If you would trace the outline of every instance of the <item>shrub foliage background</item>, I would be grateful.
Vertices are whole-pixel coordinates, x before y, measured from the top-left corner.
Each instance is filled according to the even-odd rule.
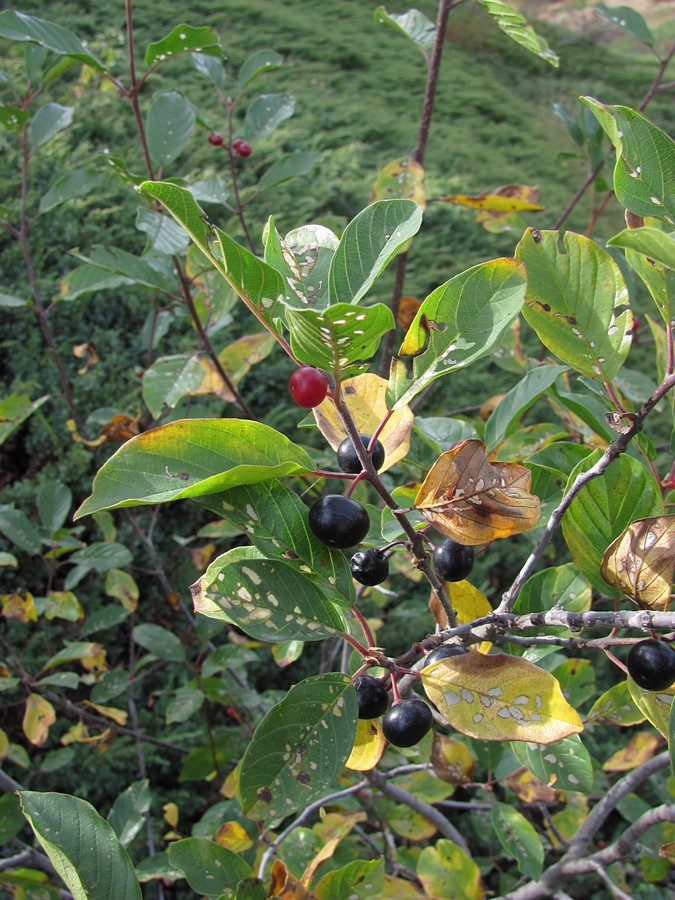
[[[114,12],[61,2],[0,12],[2,146],[7,163],[2,208],[4,396],[0,401],[2,453],[0,675],[0,887],[13,897],[448,897],[584,895],[658,897],[672,887],[672,688],[648,690],[626,675],[627,652],[647,638],[673,639],[673,303],[675,162],[669,89],[672,22],[652,31],[634,10],[593,9],[594,41],[526,18],[498,0],[431,4],[406,12],[361,4],[231,3],[225,12],[195,3],[180,23],[164,7],[127,2]],[[370,517],[365,547],[385,550],[390,575],[370,588],[352,580],[347,553],[316,538],[306,509],[321,496],[346,491]],[[398,695],[433,703],[434,728],[410,748],[386,743],[379,719],[359,719],[354,679],[367,671]],[[431,562],[431,550],[446,537],[476,548],[476,563],[467,579],[446,583]],[[285,381],[303,364],[327,373],[329,396],[311,412],[291,403]],[[344,474],[334,463],[338,444],[361,433],[379,436],[387,455],[378,473],[363,447],[358,475]],[[424,655],[445,642],[470,651],[426,666]]]

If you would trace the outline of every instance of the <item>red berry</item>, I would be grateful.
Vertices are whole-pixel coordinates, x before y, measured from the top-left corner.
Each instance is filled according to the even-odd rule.
[[[224,139],[221,133],[213,132],[209,134],[208,139],[211,144],[215,146],[222,146]]]
[[[243,157],[247,157],[251,155],[252,149],[250,144],[246,141],[240,138],[236,138],[232,143],[232,149],[236,155]]]
[[[322,403],[328,393],[328,383],[326,375],[321,370],[308,366],[303,366],[293,372],[289,380],[289,390],[294,401],[300,406],[306,408],[313,408]]]

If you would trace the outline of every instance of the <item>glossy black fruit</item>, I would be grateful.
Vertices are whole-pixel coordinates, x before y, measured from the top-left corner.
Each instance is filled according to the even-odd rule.
[[[433,559],[434,567],[438,575],[446,581],[455,582],[465,579],[472,571],[474,560],[474,551],[473,547],[460,544],[450,539],[447,539],[437,545],[433,553]]]
[[[425,702],[419,699],[401,700],[391,707],[383,717],[382,726],[383,734],[391,744],[401,747],[410,747],[419,742],[428,732],[432,728],[433,718],[431,710]]]
[[[389,694],[380,680],[371,676],[365,675],[358,678],[354,683],[357,692],[358,708],[358,719],[371,719],[380,717],[386,712],[389,706]]]
[[[350,567],[352,575],[356,581],[363,585],[372,586],[380,584],[388,577],[389,571],[389,565],[388,560],[384,553],[376,549],[368,549],[355,552],[350,561]]]
[[[429,653],[424,660],[424,666],[432,665],[442,659],[449,658],[455,656],[466,654],[469,651],[461,645],[454,644],[452,645],[442,645]]]
[[[331,494],[322,497],[315,501],[309,509],[309,526],[314,535],[331,547],[340,548],[350,547],[360,543],[365,537],[369,530],[370,522],[368,514],[363,506],[355,500],[341,495]]]
[[[363,468],[357,454],[352,440],[348,437],[342,441],[337,450],[337,462],[339,467],[343,472],[351,474],[357,474],[361,472]],[[379,470],[383,464],[385,459],[385,451],[383,446],[379,440],[376,440],[370,454],[375,469]],[[359,436],[364,447],[367,449],[371,439],[371,435],[361,434]]]
[[[675,681],[675,649],[669,644],[661,640],[648,639],[633,645],[628,655],[626,663],[629,674],[635,683],[647,691],[660,691],[668,689]]]

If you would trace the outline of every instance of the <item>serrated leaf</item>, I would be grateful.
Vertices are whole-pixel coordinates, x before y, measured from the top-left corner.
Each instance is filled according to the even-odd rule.
[[[87,50],[75,34],[62,26],[41,18],[16,11],[6,10],[0,13],[0,36],[17,41],[24,41],[35,43],[61,55],[69,56],[100,71],[105,71],[105,66],[92,53]]]
[[[29,139],[33,148],[40,147],[61,131],[69,127],[72,122],[74,107],[64,106],[57,103],[50,102],[39,108],[30,121],[29,130]]]
[[[390,261],[419,230],[422,220],[422,209],[411,201],[394,199],[378,201],[360,212],[346,227],[331,262],[329,276],[329,293],[330,303],[358,303],[366,294],[374,282]]]
[[[668,739],[669,729],[669,720],[673,703],[673,687],[667,692],[652,692],[639,687],[629,676],[627,681],[630,694],[638,708],[657,730],[661,733],[664,738]]]
[[[507,856],[515,858],[518,869],[525,876],[535,881],[540,877],[543,869],[544,849],[539,836],[532,824],[517,810],[511,806],[503,803],[497,803],[492,806],[490,817],[493,831]]]
[[[557,68],[559,64],[559,57],[548,45],[544,38],[537,34],[529,23],[517,10],[500,0],[475,0],[495,21],[500,30],[525,49]]]
[[[592,759],[576,733],[557,741],[544,746],[528,742],[512,742],[511,748],[519,762],[526,767],[541,781],[559,790],[590,792],[594,779]]]
[[[644,466],[637,460],[624,454],[612,463],[601,477],[595,478],[583,486],[566,511],[562,520],[563,535],[577,567],[594,588],[608,596],[620,598],[624,592],[609,585],[602,577],[600,571],[604,554],[608,547],[636,517],[663,510],[659,486]],[[570,474],[566,490],[571,486],[577,476],[591,468],[601,456],[601,451],[595,451],[580,462]]]
[[[629,302],[628,293],[622,274],[611,256],[590,239],[567,231],[561,240],[558,231],[538,232],[528,228],[516,249],[516,256],[527,265],[528,283],[523,314],[542,342],[565,363],[591,378],[611,381],[630,351],[633,323],[632,313],[626,308]]]
[[[426,203],[426,199],[424,183],[424,170],[421,164],[409,157],[387,163],[380,171],[372,187],[371,194],[371,202],[395,198],[411,200],[424,210]]]
[[[171,865],[181,870],[184,874],[192,890],[199,895],[220,895],[227,890],[235,890],[239,882],[252,876],[251,866],[237,854],[204,837],[192,837],[172,842],[169,848],[169,858]]]
[[[621,681],[603,693],[595,702],[586,717],[586,723],[597,725],[615,725],[626,727],[643,722],[646,716],[638,709],[633,700],[626,681]]]
[[[540,365],[530,370],[521,381],[504,396],[486,422],[484,439],[488,452],[492,451],[498,444],[519,427],[519,420],[524,414],[536,401],[557,379],[560,375],[568,370],[567,366],[547,365]]]
[[[348,303],[337,303],[322,311],[310,309],[299,310],[287,308],[286,317],[290,329],[291,347],[298,360],[345,377],[350,377],[364,370],[376,352],[382,337],[396,326],[390,308],[383,304],[377,304],[362,309]]]
[[[346,606],[351,606],[354,601],[354,583],[345,554],[328,546],[313,535],[308,525],[308,508],[297,494],[278,480],[274,479],[239,487],[204,498],[200,504],[232,523],[247,535],[251,542],[267,559],[276,558],[314,584],[328,600]]]
[[[176,158],[189,144],[195,126],[196,118],[194,108],[181,94],[175,91],[169,91],[158,96],[148,110],[146,125],[148,147],[152,161],[155,166],[162,167]]]
[[[292,95],[285,93],[276,93],[274,94],[262,94],[251,103],[246,112],[244,126],[244,136],[246,140],[252,143],[272,133],[286,119],[292,116],[294,112],[294,99]]]
[[[445,838],[440,838],[431,846],[424,847],[417,860],[416,873],[424,888],[426,897],[455,897],[464,900],[483,900],[485,893],[482,885],[478,866],[458,845]]]
[[[530,493],[531,472],[525,467],[510,463],[489,462],[482,441],[468,440],[441,455],[430,470],[415,499],[414,506],[443,535],[465,545],[475,545],[527,531],[539,520],[540,507],[538,498]]]
[[[330,229],[319,225],[305,225],[290,232],[282,239],[274,225],[274,221],[271,216],[262,235],[265,249],[265,262],[278,271],[291,289],[284,301],[288,306],[296,306],[302,308],[325,309],[328,304],[328,272],[333,255],[339,243],[338,239]]]
[[[134,641],[150,653],[160,659],[176,662],[184,662],[186,658],[185,649],[179,638],[174,633],[163,627],[152,623],[143,623],[133,628],[132,635]]]
[[[642,15],[636,10],[627,6],[615,6],[609,7],[604,3],[599,3],[595,5],[595,9],[600,15],[604,16],[617,25],[629,34],[650,47],[654,45],[654,39]]]
[[[115,831],[121,844],[127,848],[145,824],[147,811],[149,811],[152,798],[148,780],[144,779],[132,783],[117,797],[108,816],[108,822]]]
[[[75,900],[86,900],[93,897],[123,897],[127,900],[141,899],[141,891],[130,858],[111,827],[88,802],[66,794],[22,791],[19,795],[23,812],[44,849]]]
[[[374,21],[379,24],[386,24],[401,32],[417,46],[427,60],[431,52],[435,36],[435,25],[428,17],[418,10],[413,8],[402,14],[389,13],[383,6],[378,6],[374,13]]]
[[[590,97],[581,97],[581,102],[589,107],[614,145],[616,152],[616,161],[614,171],[614,190],[620,203],[636,215],[644,217],[666,217],[675,222],[675,143],[668,135],[632,109],[622,106],[606,106]]]
[[[345,763],[346,768],[357,771],[369,771],[377,765],[387,745],[387,741],[383,734],[381,726],[377,719],[358,719],[353,747],[349,756]]]
[[[48,736],[50,726],[56,721],[56,715],[54,707],[47,699],[36,693],[30,693],[26,701],[22,725],[24,734],[33,745],[39,747],[44,744]]]
[[[94,479],[93,492],[75,514],[75,518],[101,510],[202,496],[241,484],[249,484],[279,476],[313,471],[315,467],[311,457],[301,448],[273,429],[261,423],[234,419],[193,419],[175,421],[132,438],[107,461]]]
[[[265,716],[257,728],[241,762],[239,782],[239,792],[243,811],[251,819],[269,822],[283,818],[304,807],[323,792],[339,774],[353,746],[357,716],[356,693],[348,677],[337,672],[309,677],[292,688],[284,699]]]
[[[328,600],[324,592],[302,572],[279,559],[265,559],[255,547],[242,547],[228,551],[211,564],[201,579],[191,586],[195,610],[211,617],[222,618],[236,624],[253,638],[275,643],[285,640],[320,640],[329,636],[336,636],[348,629],[343,613]]]
[[[603,556],[601,567],[602,577],[641,608],[665,611],[669,608],[675,565],[675,515],[665,515],[636,520],[630,524],[608,548]]]
[[[578,714],[565,700],[556,679],[548,672],[521,658],[500,654],[486,656],[479,653],[469,653],[440,661],[422,669],[422,680],[426,693],[453,728],[478,740],[526,740],[530,742],[548,744],[583,730],[583,724]]]
[[[412,376],[396,367],[390,380],[389,399],[391,409],[407,403],[434,379],[466,367],[491,352],[500,342],[521,310],[525,292],[525,267],[518,260],[503,258],[478,265],[456,276],[432,292],[423,302],[399,349],[399,356],[412,358]]]
[[[254,53],[247,58],[239,70],[238,82],[239,88],[244,88],[261,73],[273,68],[277,68],[283,64],[283,58],[276,52],[272,50],[262,50]]]
[[[183,23],[178,25],[165,37],[159,41],[150,43],[146,48],[145,62],[149,67],[174,56],[189,52],[211,55],[222,58],[222,50],[219,37],[215,29],[209,26],[194,27]]]

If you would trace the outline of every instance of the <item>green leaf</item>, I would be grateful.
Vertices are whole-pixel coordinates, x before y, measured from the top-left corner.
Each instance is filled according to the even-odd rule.
[[[40,213],[46,213],[60,204],[68,200],[85,195],[98,186],[103,180],[104,176],[99,170],[89,167],[73,169],[59,177],[42,197],[39,206]]]
[[[596,477],[583,486],[565,513],[562,520],[563,535],[576,565],[593,587],[609,597],[622,598],[621,592],[604,581],[600,573],[602,558],[609,545],[636,519],[661,514],[663,506],[659,485],[643,465],[631,456],[622,455],[609,466],[601,477]],[[579,463],[570,475],[566,489],[568,491],[577,476],[591,468],[602,456],[601,451],[595,451]]]
[[[86,264],[124,277],[135,283],[145,287],[157,289],[164,292],[170,291],[172,287],[165,261],[156,259],[142,258],[120,248],[96,246],[91,249],[89,257],[79,256]],[[66,281],[69,298],[75,296],[73,284],[78,269],[74,273],[70,273]],[[83,290],[83,285],[77,285],[79,293]]]
[[[586,104],[595,115],[615,147],[617,156],[614,171],[614,189],[620,203],[638,216],[649,217],[668,217],[675,222],[675,143],[668,135],[631,108],[620,106],[605,106],[590,97],[581,97],[581,102]]]
[[[294,114],[294,99],[292,95],[284,93],[276,94],[263,94],[256,98],[246,111],[244,127],[244,136],[246,140],[252,143],[272,133],[286,119]]]
[[[229,195],[229,190],[226,182],[220,175],[213,175],[206,179],[195,182],[191,184],[189,190],[195,200],[203,202],[226,205]]]
[[[384,6],[378,6],[374,13],[374,21],[378,24],[387,24],[402,33],[416,45],[426,59],[430,56],[435,36],[435,25],[428,17],[418,10],[413,8],[402,14],[388,13]]]
[[[31,305],[31,301],[25,299],[0,292],[0,308],[13,309],[17,309]],[[0,415],[0,422],[1,420],[1,413]]]
[[[559,375],[569,370],[566,366],[548,365],[540,365],[530,370],[520,382],[505,395],[486,422],[484,440],[489,453],[508,436],[516,431],[519,425],[519,420],[524,414],[549,387],[555,382]]]
[[[227,552],[216,559],[197,583],[191,587],[195,610],[212,618],[221,618],[234,623],[253,638],[274,643],[286,640],[320,640],[326,637],[338,635],[348,629],[344,614],[328,600],[320,587],[302,573],[281,560],[263,558],[255,547],[238,547]]]
[[[265,262],[279,272],[291,290],[291,296],[285,299],[286,305],[319,309],[324,309],[328,304],[328,275],[332,258],[339,242],[334,233],[324,226],[318,225],[307,225],[291,231],[283,239],[274,227],[274,221],[271,216],[263,232],[263,241],[265,249]]]
[[[584,612],[589,610],[592,598],[590,585],[579,573],[572,562],[560,566],[550,567],[531,576],[524,584],[517,598],[514,610],[517,614],[526,614],[546,611],[558,606],[570,612]]]
[[[198,356],[193,354],[183,354],[175,356],[158,358],[143,375],[143,399],[155,419],[159,417],[165,406],[171,409],[175,408],[184,396],[198,389],[206,374]]]
[[[224,65],[221,59],[217,59],[212,56],[204,55],[195,52],[190,54],[190,60],[197,71],[210,78],[217,87],[222,88],[226,81],[226,73]]]
[[[361,308],[348,303],[338,303],[323,311],[307,309],[303,310],[287,309],[286,316],[290,330],[291,346],[296,357],[301,361],[325,370],[339,373],[341,380],[366,371],[370,360],[376,353],[381,337],[396,326],[389,306],[382,304]]]
[[[495,21],[500,30],[521,46],[553,66],[558,68],[559,62],[559,56],[550,49],[544,38],[537,34],[524,17],[516,10],[501,0],[475,0]]]
[[[94,479],[93,493],[76,512],[75,518],[101,510],[144,504],[151,504],[215,493],[240,484],[249,484],[283,475],[300,474],[313,471],[315,467],[312,459],[304,450],[273,429],[261,423],[234,419],[193,419],[176,421],[136,436],[126,443],[106,462]]]
[[[0,531],[5,537],[22,550],[30,554],[40,554],[42,547],[42,533],[28,518],[22,511],[16,509],[12,505],[0,505]]]
[[[61,482],[56,480],[51,480],[44,483],[39,489],[37,499],[38,512],[42,523],[51,534],[63,526],[70,510],[73,498],[71,490]]]
[[[299,151],[282,157],[275,161],[262,175],[255,187],[259,191],[265,190],[293,178],[300,177],[308,174],[324,157],[323,153],[304,151]]]
[[[14,132],[19,135],[30,118],[29,111],[10,104],[2,104],[0,107],[0,125],[8,131]]]
[[[375,897],[382,897],[384,890],[384,857],[374,859],[363,860],[357,859],[343,866],[324,875],[311,891],[317,900],[371,900]]]
[[[673,309],[675,304],[675,272],[660,265],[655,265],[650,257],[626,248],[625,254],[627,262],[646,286],[654,301],[661,316],[666,324],[670,322],[674,315]]]
[[[181,226],[172,218],[161,211],[143,207],[137,211],[135,224],[137,229],[148,236],[146,251],[171,256],[184,253],[190,245],[189,237]]]
[[[3,793],[0,797],[0,843],[4,845],[17,835],[25,825],[25,820],[22,814],[18,797],[14,794],[10,793]]]
[[[670,757],[671,774],[675,775],[675,703],[672,704],[669,716],[668,733],[668,742]]]
[[[511,747],[518,761],[532,772],[539,780],[560,790],[571,791],[579,791],[588,794],[593,786],[594,775],[591,757],[581,741],[579,735],[574,734],[547,745],[543,745],[525,742],[512,742]]]
[[[69,56],[83,63],[101,71],[105,71],[104,65],[92,54],[88,51],[74,33],[63,27],[38,17],[28,15],[17,11],[6,10],[0,13],[0,36],[13,40],[33,42],[61,55]]]
[[[454,277],[431,293],[423,302],[400,347],[399,355],[412,358],[412,379],[402,373],[402,363],[394,381],[390,380],[388,401],[394,409],[406,404],[434,379],[466,367],[492,351],[505,335],[521,309],[525,293],[526,278],[524,265],[514,259],[502,258],[478,265]]]
[[[561,240],[558,231],[539,232],[529,228],[517,246],[516,255],[527,267],[528,284],[523,314],[544,345],[563,361],[588,377],[610,382],[625,359],[631,347],[632,315],[626,308],[629,302],[627,289],[622,274],[612,257],[591,240],[568,231]]]
[[[147,778],[132,783],[117,797],[108,816],[108,822],[115,831],[120,842],[124,847],[128,847],[145,823],[147,814],[150,808],[152,797]]]
[[[664,738],[668,739],[670,718],[672,714],[672,707],[675,706],[673,694],[664,692],[649,691],[637,685],[629,676],[627,680],[629,691],[635,704],[648,720],[661,734]]]
[[[0,445],[28,418],[46,402],[48,395],[31,402],[29,395],[22,395],[12,394],[0,400]]]
[[[32,118],[29,127],[29,139],[32,147],[36,148],[44,144],[61,131],[70,126],[73,116],[74,108],[55,103],[47,103],[39,109]]]
[[[646,719],[644,715],[637,707],[631,696],[627,682],[621,681],[603,693],[595,702],[586,717],[587,724],[596,725],[616,725],[624,727],[640,723]]]
[[[114,568],[122,568],[130,563],[132,558],[131,553],[126,546],[113,541],[109,542],[95,542],[83,549],[71,554],[69,561],[75,565],[64,581],[64,587],[68,590],[72,590],[81,580],[87,574],[92,571],[102,573]]]
[[[604,16],[620,27],[629,34],[650,47],[654,46],[654,38],[643,17],[639,12],[632,8],[627,6],[615,6],[609,7],[603,3],[599,3],[595,5],[595,11]]]
[[[52,656],[43,667],[44,672],[64,662],[70,662],[97,655],[101,649],[100,645],[90,642],[73,642],[68,644],[61,650]]]
[[[145,61],[148,66],[161,62],[168,58],[187,52],[193,52],[211,55],[222,58],[222,50],[219,37],[215,29],[209,26],[195,27],[184,24],[179,24],[165,37],[159,41],[150,43],[146,49]]]
[[[19,795],[23,812],[42,846],[69,890],[76,900],[98,897],[126,899],[141,898],[141,890],[130,858],[111,827],[89,803],[73,796],[59,793],[22,791]]]
[[[238,527],[267,559],[277,558],[315,584],[331,602],[351,607],[355,597],[353,581],[345,553],[329,547],[313,535],[308,525],[308,508],[299,496],[277,479],[273,479],[239,487],[203,498],[200,504]]]
[[[160,167],[175,159],[187,146],[194,130],[196,119],[194,108],[181,94],[175,91],[169,91],[160,95],[153,103],[148,111],[146,126],[149,151],[153,164]]]
[[[493,805],[491,812],[491,821],[492,829],[507,856],[515,858],[518,869],[522,874],[535,881],[539,878],[543,870],[544,848],[534,827],[519,811],[509,805],[498,802]]]
[[[134,627],[132,633],[133,640],[150,653],[160,659],[175,662],[183,662],[186,658],[185,649],[179,638],[172,632],[165,628],[152,623],[144,623]]]
[[[269,822],[281,819],[306,806],[323,793],[339,774],[352,749],[356,731],[357,709],[356,693],[348,676],[338,673],[328,673],[307,678],[292,688],[283,700],[270,710],[258,726],[240,764],[239,794],[243,811],[251,819]]]
[[[280,67],[283,63],[283,59],[279,54],[272,50],[262,50],[254,53],[247,58],[239,71],[238,84],[240,89],[244,88],[260,74],[270,69]]]
[[[203,691],[187,685],[177,689],[173,696],[169,701],[167,705],[165,720],[167,724],[181,723],[186,721],[200,709],[204,703],[205,697]]]
[[[158,879],[165,879],[172,881],[183,878],[184,874],[179,868],[170,864],[169,859],[168,850],[153,854],[136,865],[136,873],[139,880],[142,883]]]
[[[169,847],[169,859],[172,866],[182,870],[192,890],[201,895],[215,896],[228,889],[235,890],[240,881],[252,875],[251,867],[237,854],[217,844],[213,841],[202,837],[190,837],[171,843]]]
[[[390,261],[419,230],[422,220],[422,208],[410,200],[393,199],[377,201],[359,213],[345,228],[331,263],[329,275],[329,291],[330,303],[358,303],[366,294],[376,279]]]
[[[615,246],[633,250],[655,262],[675,271],[675,237],[656,228],[650,227],[640,227],[632,229],[625,229],[607,241],[608,246]]]

